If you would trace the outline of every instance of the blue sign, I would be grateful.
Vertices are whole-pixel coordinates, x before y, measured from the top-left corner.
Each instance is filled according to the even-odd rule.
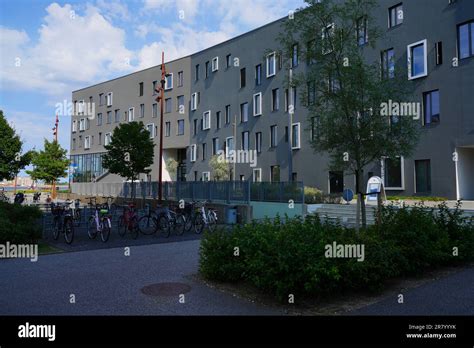
[[[343,197],[346,202],[348,202],[352,201],[352,200],[354,196],[354,194],[352,190],[350,189],[344,189],[343,193]]]

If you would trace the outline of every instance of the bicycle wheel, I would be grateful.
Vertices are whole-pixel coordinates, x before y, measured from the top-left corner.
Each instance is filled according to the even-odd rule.
[[[193,221],[193,215],[191,214],[186,214],[185,219],[185,231],[188,232],[192,229],[194,224]]]
[[[183,234],[185,230],[186,220],[184,216],[185,215],[178,214],[175,219],[175,223],[174,228],[175,228],[175,232],[177,235],[181,235]]]
[[[156,233],[157,229],[156,220],[150,215],[146,215],[141,217],[138,221],[138,228],[141,233],[145,235],[150,235]]]
[[[67,244],[71,244],[73,242],[74,236],[74,227],[73,223],[72,218],[66,218],[64,222],[64,237]]]
[[[81,211],[78,209],[76,209],[74,215],[74,219],[78,225],[79,223],[80,225],[81,219]]]
[[[195,217],[194,226],[195,233],[200,234],[203,232],[205,226],[205,222],[202,215],[200,213]]]
[[[135,215],[131,217],[129,224],[130,231],[133,239],[137,239],[139,231],[138,217]]]
[[[170,235],[170,223],[168,219],[165,215],[161,215],[158,219],[158,225],[162,235],[166,238],[168,238]]]
[[[126,233],[127,229],[127,226],[125,220],[125,216],[123,215],[121,215],[118,220],[118,234],[122,237],[124,237]]]
[[[210,210],[208,212],[208,224],[210,232],[214,232],[216,230],[217,224],[217,217],[215,212]]]
[[[100,234],[102,242],[107,242],[109,238],[111,230],[111,222],[109,218],[105,217],[106,218],[102,218],[101,223],[101,229]]]
[[[97,235],[98,229],[97,223],[94,216],[91,216],[89,219],[87,226],[87,232],[90,239],[95,239]]]
[[[59,216],[55,216],[53,219],[52,226],[52,235],[54,240],[57,240],[59,236],[59,228],[60,230],[59,221]]]

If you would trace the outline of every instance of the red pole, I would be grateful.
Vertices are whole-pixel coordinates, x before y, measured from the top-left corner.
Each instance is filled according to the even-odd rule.
[[[159,99],[161,99],[160,110],[160,118],[159,151],[159,169],[158,178],[159,186],[158,191],[159,203],[162,204],[162,169],[163,147],[163,124],[164,102],[164,94],[166,75],[164,60],[164,52],[162,52],[161,76],[161,86],[160,95]]]
[[[56,113],[56,118],[54,131],[55,141],[57,144],[58,140],[58,127],[59,121],[58,116]],[[56,182],[54,179],[53,183],[52,192],[52,199],[55,199],[56,197]]]

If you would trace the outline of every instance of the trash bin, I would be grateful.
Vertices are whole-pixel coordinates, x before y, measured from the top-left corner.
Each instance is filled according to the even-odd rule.
[[[226,223],[229,224],[236,224],[237,222],[237,208],[235,207],[228,207],[227,210]]]

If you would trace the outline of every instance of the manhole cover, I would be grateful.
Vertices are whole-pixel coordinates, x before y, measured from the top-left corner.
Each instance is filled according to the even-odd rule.
[[[143,294],[151,296],[177,296],[189,292],[192,288],[188,285],[183,283],[171,282],[165,283],[158,283],[149,285],[142,288],[141,291]]]

